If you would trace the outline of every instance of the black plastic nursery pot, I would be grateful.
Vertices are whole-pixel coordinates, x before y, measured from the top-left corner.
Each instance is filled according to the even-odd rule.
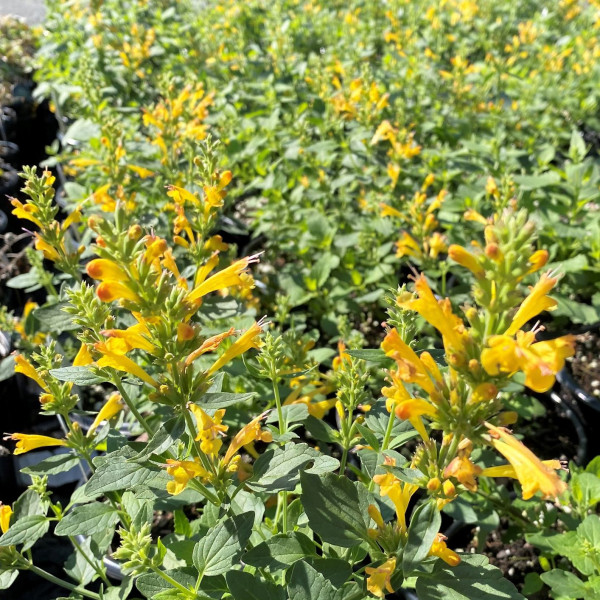
[[[19,146],[13,142],[8,141],[0,140],[0,161],[13,166],[17,166],[18,164],[20,153]]]
[[[0,106],[0,139],[5,140],[12,140],[15,134],[17,121],[17,115],[15,110],[7,106]]]
[[[0,161],[0,199],[2,202],[1,206],[7,206],[4,204],[6,196],[10,196],[16,193],[19,185],[19,179],[17,171],[13,167],[6,163]]]

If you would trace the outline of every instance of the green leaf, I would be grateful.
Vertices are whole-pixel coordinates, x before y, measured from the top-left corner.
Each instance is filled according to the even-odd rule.
[[[558,306],[553,312],[553,316],[561,316],[566,317],[571,321],[575,323],[590,324],[597,322],[599,317],[598,309],[597,309],[592,306],[575,301],[558,295],[553,296],[557,302]]]
[[[229,590],[235,600],[286,600],[285,588],[270,582],[265,581],[249,573],[241,571],[229,571],[226,576],[226,579]]]
[[[64,564],[64,571],[75,580],[83,585],[86,585],[92,581],[97,575],[96,571],[80,551],[75,549]],[[88,537],[80,544],[87,557],[93,556],[93,553],[91,549],[92,538]]]
[[[402,567],[405,577],[417,570],[421,562],[428,556],[429,552],[441,525],[441,514],[434,502],[431,501],[418,507],[411,516],[410,523],[408,530],[408,536],[407,543],[404,550]]]
[[[156,573],[148,573],[140,576],[136,579],[135,584],[138,590],[147,598],[151,598],[157,594],[164,590],[173,589],[171,584]],[[187,569],[181,569],[167,570],[166,574],[185,587],[191,589],[196,585],[197,575],[193,569],[189,568]]]
[[[39,281],[37,270],[33,269],[31,271],[16,276],[7,281],[5,285],[10,288],[17,289],[32,288],[28,291],[32,291],[41,287]]]
[[[14,370],[15,366],[14,355],[10,355],[3,358],[0,362],[0,381],[3,381],[13,376],[15,372]]]
[[[463,555],[461,563],[455,567],[450,567],[439,559],[430,575],[421,574],[417,580],[416,591],[420,600],[525,600],[512,583],[503,578],[501,570],[491,565],[485,556],[477,555]]]
[[[90,368],[83,366],[73,366],[69,367],[65,367],[49,370],[51,375],[61,381],[70,382],[76,385],[83,386],[93,385],[107,381],[107,379],[93,373]]]
[[[80,327],[73,322],[73,317],[62,309],[70,305],[68,302],[60,302],[54,304],[46,305],[35,309],[31,314],[41,323],[43,331],[54,332],[60,332],[74,330]]]
[[[553,594],[557,596],[565,596],[569,598],[583,598],[586,593],[586,585],[575,574],[561,569],[554,569],[540,575],[542,581],[552,588]]]
[[[204,409],[219,409],[251,400],[255,395],[255,393],[237,393],[219,392],[215,393],[211,392],[207,392],[201,396],[201,398],[193,403]]]
[[[324,421],[313,416],[309,415],[304,422],[305,427],[310,434],[316,439],[320,441],[324,441],[330,443],[336,443],[338,440],[337,431]]]
[[[117,491],[130,489],[135,486],[143,484],[152,479],[156,476],[158,469],[152,469],[134,462],[128,462],[127,458],[132,458],[118,454],[122,451],[118,451],[102,457],[105,460],[97,464],[98,468],[89,480],[85,487],[85,493],[89,495],[93,495],[110,491]],[[98,463],[98,458],[93,461]]]
[[[347,350],[346,353],[355,358],[363,360],[377,364],[388,364],[391,359],[385,355],[382,349],[358,349],[356,350]]]
[[[73,536],[81,534],[89,535],[110,529],[119,521],[119,515],[112,506],[98,502],[76,506],[58,523],[55,529],[55,534],[62,536]]]
[[[514,176],[515,183],[524,191],[529,191],[557,184],[560,180],[560,175],[554,172],[547,172],[540,175],[518,175]]]
[[[300,476],[302,487],[302,501],[311,527],[323,540],[332,544],[344,547],[352,547],[367,539],[367,532],[368,524],[365,520],[367,506],[361,505],[361,500],[358,489],[359,483],[354,483],[344,477],[339,477],[330,473],[320,476],[303,472]]]
[[[222,521],[209,531],[207,535],[196,544],[193,553],[193,562],[201,576],[208,575],[218,575],[223,574],[230,570],[233,565],[237,563],[251,535],[254,518],[254,512],[247,512]]]
[[[580,507],[587,510],[593,508],[600,500],[600,478],[593,474],[584,472],[573,476],[571,482],[571,494]]]
[[[8,570],[0,572],[0,590],[7,589],[10,587],[17,577],[19,573],[19,571],[15,569],[13,570]]]
[[[352,570],[351,566],[347,560],[335,558],[327,558],[319,557],[315,558],[310,556],[305,559],[311,566],[325,577],[335,588],[339,588],[352,576]]]
[[[336,591],[332,584],[320,573],[304,561],[300,561],[295,564],[292,570],[287,590],[288,590],[288,600],[335,600],[336,595]]]
[[[311,555],[317,556],[315,544],[307,536],[300,532],[296,532],[288,534],[278,534],[259,544],[243,555],[243,562],[258,568],[267,568],[272,571],[286,569],[299,560]]]
[[[30,475],[54,475],[59,473],[68,471],[77,465],[80,462],[78,458],[69,453],[59,453],[51,456],[34,465],[22,468],[20,472]]]
[[[7,532],[0,537],[0,546],[7,546],[23,544],[23,551],[31,548],[35,542],[43,536],[49,529],[49,521],[45,515],[32,515],[26,516],[11,524]]]
[[[271,448],[261,455],[254,464],[254,470],[252,478],[245,483],[253,490],[273,493],[284,490],[292,491],[299,481],[300,471],[304,469],[308,463],[313,462],[313,467],[305,471],[313,473],[320,473],[334,470],[340,465],[337,459],[323,455],[314,449],[303,443],[290,443],[281,448]]]
[[[139,452],[136,456],[128,460],[128,462],[137,462],[145,460],[154,454],[159,455],[169,449],[182,435],[185,431],[185,422],[183,416],[178,416],[169,420],[158,429],[150,440],[145,446],[143,450]]]

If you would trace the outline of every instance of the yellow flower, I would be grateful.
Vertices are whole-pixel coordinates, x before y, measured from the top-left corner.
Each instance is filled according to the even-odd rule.
[[[436,556],[440,558],[449,565],[455,567],[461,562],[460,556],[455,552],[448,548],[445,542],[447,538],[442,534],[438,532],[429,552],[429,556]]]
[[[558,280],[556,277],[552,277],[549,273],[544,273],[536,284],[531,288],[529,294],[522,303],[513,318],[511,324],[504,334],[509,335],[514,335],[526,323],[541,312],[555,309],[558,303],[547,296],[548,292],[554,287]]]
[[[18,354],[14,356],[15,366],[15,373],[21,373],[27,377],[35,381],[41,388],[47,392],[50,392],[48,385],[44,382],[38,374],[34,366],[22,355]]]
[[[139,302],[140,298],[136,293],[123,283],[116,281],[103,281],[97,288],[96,292],[99,299],[104,302],[112,302],[118,299],[126,299],[135,302]]]
[[[399,528],[402,533],[407,532],[406,519],[406,513],[411,497],[417,490],[419,486],[402,482],[391,473],[387,473],[373,476],[373,481],[380,486],[380,495],[389,497],[392,501],[395,507]],[[395,464],[393,460],[387,458],[385,464]]]
[[[45,258],[51,261],[55,262],[60,260],[60,255],[56,249],[40,237],[40,236],[37,232],[34,234],[35,240],[34,245],[36,249],[42,252]]]
[[[556,461],[546,465],[530,450],[505,429],[485,423],[491,434],[490,444],[503,455],[513,467],[514,472],[522,487],[523,499],[527,500],[539,491],[544,499],[557,498],[567,489],[567,485],[556,474],[555,469],[561,465]],[[498,471],[484,470],[482,474],[488,474],[497,475]],[[512,476],[512,472],[508,476]]]
[[[93,359],[88,349],[87,344],[82,343],[78,352],[73,361],[73,366],[85,366],[92,363]]]
[[[531,265],[531,266],[526,274],[530,274],[535,272],[543,267],[548,261],[549,255],[547,250],[539,250],[534,252],[528,261]]]
[[[272,434],[268,431],[263,431],[261,427],[261,422],[265,417],[269,413],[265,412],[258,416],[240,430],[231,441],[222,462],[223,465],[228,465],[238,450],[254,441],[261,441],[268,442],[272,441]]]
[[[213,364],[207,371],[207,374],[212,374],[230,361],[239,356],[251,348],[259,348],[261,344],[259,336],[262,332],[262,324],[256,321],[251,327],[242,334]]]
[[[121,395],[117,392],[114,392],[109,398],[102,408],[101,408],[89,429],[87,435],[90,436],[103,421],[108,421],[122,410],[124,406]]]
[[[117,338],[110,338],[105,342],[99,342],[95,344],[95,348],[103,355],[97,362],[98,367],[110,367],[133,375],[153,386],[158,387],[158,382],[145,372],[140,366],[125,355],[128,350],[127,344],[124,340]]]
[[[103,281],[114,281],[123,282],[128,281],[129,278],[125,270],[120,267],[117,263],[111,260],[101,258],[90,261],[86,266],[86,272],[91,278]]]
[[[7,505],[0,504],[0,529],[2,533],[6,533],[8,531],[10,523],[10,519],[13,512],[11,506]]]
[[[475,256],[460,245],[452,244],[448,249],[448,254],[451,259],[468,269],[478,278],[484,277],[485,271],[481,265],[479,265]]]
[[[186,367],[188,366],[201,355],[207,352],[216,350],[223,340],[235,333],[235,330],[232,326],[228,331],[218,334],[206,339],[201,345],[201,346],[187,356],[184,363]]]
[[[174,481],[168,482],[166,488],[169,493],[175,496],[184,490],[191,479],[198,477],[205,479],[209,479],[209,474],[199,463],[197,456],[193,461],[180,461],[172,459],[167,459],[167,473],[174,477]]]
[[[386,355],[394,359],[398,366],[398,375],[404,381],[410,383],[415,383],[420,386],[423,390],[430,394],[435,393],[435,381],[441,381],[441,374],[434,361],[429,361],[430,356],[429,353],[423,352],[421,358],[400,338],[398,331],[394,328],[388,332],[381,345]]]
[[[56,446],[67,446],[66,440],[54,438],[42,435],[14,433],[4,438],[6,440],[10,439],[18,442],[17,443],[14,453],[16,455],[22,454],[41,447]]]
[[[479,466],[475,465],[466,455],[459,455],[452,460],[445,469],[443,474],[445,478],[454,477],[469,490],[473,492],[477,490],[477,484],[475,477],[481,474],[482,470]]]
[[[448,298],[438,302],[428,284],[425,277],[422,273],[415,281],[415,289],[418,295],[418,299],[413,298],[406,300],[399,298],[397,303],[400,307],[416,311],[429,323],[442,334],[444,346],[447,352],[464,353],[467,334],[462,320],[452,313],[450,302]]]
[[[192,403],[189,407],[196,419],[198,428],[198,434],[195,441],[201,441],[200,447],[203,452],[208,455],[217,455],[222,445],[221,438],[228,429],[228,426],[222,424],[222,419],[225,414],[225,409],[218,409],[212,418],[200,407]]]
[[[492,376],[501,375],[511,376],[521,369],[525,375],[525,385],[536,392],[544,392],[550,389],[554,384],[556,373],[562,369],[566,358],[574,355],[574,336],[570,335],[551,340],[534,343],[536,333],[518,331],[515,338],[508,335],[491,336],[488,342],[488,347],[483,350],[481,356],[481,363],[487,373]]]
[[[15,209],[11,212],[18,218],[25,219],[31,221],[41,229],[45,228],[40,220],[35,215],[38,209],[34,205],[30,204],[24,204],[18,200],[13,198],[11,201],[11,203]]]
[[[367,588],[370,593],[380,598],[384,598],[386,594],[385,591],[391,593],[395,592],[391,586],[391,579],[396,567],[396,558],[392,557],[378,567],[366,567],[365,571],[368,576],[367,581]]]
[[[403,232],[400,240],[396,244],[396,257],[400,258],[404,256],[411,256],[415,258],[422,258],[423,254],[421,249],[417,241],[409,234],[407,232]]]
[[[125,330],[114,329],[101,331],[102,335],[109,339],[121,339],[125,345],[127,352],[133,349],[141,349],[151,354],[157,351],[155,347],[145,336],[151,335],[145,321],[141,321]],[[117,343],[114,341],[115,347]]]
[[[224,289],[232,286],[245,284],[244,278],[241,276],[246,270],[251,263],[257,262],[259,255],[255,255],[238,260],[231,265],[205,280],[198,285],[188,294],[187,299],[190,303],[195,302],[207,294],[214,291]]]
[[[463,215],[466,220],[470,221],[474,221],[486,226],[488,225],[488,221],[478,212],[473,209],[467,209]]]

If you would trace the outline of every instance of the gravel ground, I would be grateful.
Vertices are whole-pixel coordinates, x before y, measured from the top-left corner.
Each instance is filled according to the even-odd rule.
[[[33,25],[39,24],[43,21],[45,13],[45,6],[43,0],[0,0],[0,16],[5,15],[13,15],[23,17],[28,24]]]

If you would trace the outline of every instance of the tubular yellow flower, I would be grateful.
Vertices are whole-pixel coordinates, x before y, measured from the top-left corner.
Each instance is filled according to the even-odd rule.
[[[566,483],[561,480],[554,470],[556,463],[554,462],[550,465],[544,463],[522,443],[511,435],[507,430],[485,423],[491,434],[490,444],[507,459],[514,469],[516,476],[522,487],[523,499],[527,500],[539,491],[544,499],[559,497],[567,488]]]
[[[522,303],[514,316],[511,324],[504,334],[509,335],[514,335],[523,325],[543,311],[552,310],[557,307],[557,302],[547,296],[557,282],[558,278],[552,277],[550,273],[544,273],[536,284],[531,289],[529,294]]]
[[[448,254],[451,259],[469,270],[478,278],[484,277],[485,271],[481,265],[477,261],[476,257],[470,252],[460,245],[452,244],[448,249]]]
[[[86,266],[86,272],[91,278],[103,281],[111,281],[124,282],[128,280],[128,274],[115,262],[108,259],[100,259],[91,260]]]
[[[124,406],[120,393],[116,392],[110,395],[110,397],[98,413],[94,421],[86,434],[90,436],[103,421],[108,421],[122,410]]]
[[[85,366],[92,363],[93,359],[85,343],[82,343],[78,352],[73,361],[73,366]]]
[[[6,505],[0,504],[0,529],[3,534],[7,532],[9,528],[11,515],[14,513],[10,505]]]
[[[267,416],[268,412],[264,412],[242,428],[234,437],[231,441],[225,455],[222,460],[223,465],[228,465],[238,450],[254,441],[261,441],[268,442],[272,441],[272,434],[268,431],[263,431],[261,427],[261,421]]]
[[[186,357],[184,365],[187,367],[201,355],[207,352],[216,350],[222,341],[235,333],[235,329],[232,327],[227,331],[216,335],[206,339],[199,348],[198,348]]]
[[[409,420],[412,425],[417,431],[423,440],[428,441],[429,437],[422,421],[421,416],[425,415],[431,417],[435,417],[437,413],[436,408],[424,399],[416,398],[411,398],[397,404],[395,408],[395,413],[398,418],[402,420]]]
[[[473,209],[469,209],[465,211],[464,216],[465,220],[478,222],[483,225],[488,225],[488,221],[478,212]]]
[[[222,424],[222,419],[225,414],[225,409],[218,409],[212,418],[200,407],[192,403],[189,407],[197,420],[198,434],[194,440],[201,441],[200,447],[203,452],[208,455],[217,455],[222,445],[221,437],[227,432],[228,426]]]
[[[18,200],[13,198],[11,201],[11,203],[15,209],[11,212],[18,218],[28,220],[36,225],[41,229],[45,228],[40,220],[35,215],[37,208],[31,204],[24,204]]]
[[[34,234],[35,240],[34,245],[36,249],[42,252],[45,258],[51,261],[55,262],[61,258],[57,250],[40,237],[40,236],[37,232]]]
[[[101,359],[96,362],[99,367],[110,367],[120,371],[126,372],[135,376],[152,386],[157,387],[159,386],[158,382],[149,375],[136,363],[126,356],[127,346],[124,341],[117,338],[110,338],[105,342],[98,342],[94,347],[103,355]]]
[[[407,531],[406,520],[406,513],[411,497],[417,490],[419,486],[403,482],[390,473],[378,475],[373,476],[373,481],[380,486],[380,496],[388,496],[395,506],[398,523],[401,532],[404,533]]]
[[[33,380],[44,390],[47,392],[50,392],[48,385],[44,382],[38,374],[35,368],[23,355],[18,354],[14,356],[15,366],[15,372],[20,373]]]
[[[493,467],[488,467],[482,470],[480,474],[481,476],[494,477],[502,477],[518,479],[515,467],[509,463],[509,464],[500,465]],[[560,470],[563,468],[559,460],[553,459],[555,460],[542,460],[541,463],[553,470]]]
[[[447,547],[445,540],[448,539],[442,534],[438,532],[429,552],[429,556],[436,556],[440,558],[449,565],[453,567],[457,566],[461,561],[460,556],[455,552]]]
[[[147,325],[142,321],[124,330],[114,329],[101,331],[102,335],[109,339],[118,339],[123,341],[125,350],[127,352],[133,349],[141,349],[152,354],[156,352],[156,347],[143,335],[150,335]],[[114,347],[122,346],[116,342],[113,342]]]
[[[240,276],[248,267],[250,264],[258,261],[258,254],[238,260],[233,264],[210,277],[198,285],[188,294],[187,299],[190,303],[195,302],[207,294],[214,291],[238,285],[244,285],[244,279]]]
[[[252,326],[225,351],[213,364],[207,371],[207,374],[211,375],[223,366],[238,356],[239,356],[251,348],[260,348],[261,342],[258,336],[262,333],[262,327],[261,323],[255,322]]]
[[[419,314],[442,334],[444,345],[446,352],[464,352],[465,348],[466,334],[464,324],[461,319],[452,313],[450,302],[448,298],[438,302],[428,284],[425,277],[422,273],[415,281],[415,289],[418,295],[418,299],[410,299],[406,301],[399,299],[398,304],[401,308],[413,310]]]
[[[531,265],[527,273],[528,274],[534,273],[543,267],[548,262],[549,255],[547,250],[539,250],[534,252],[528,261]]]
[[[437,366],[432,372],[414,351],[401,338],[397,330],[394,328],[387,333],[381,346],[386,355],[394,359],[398,366],[398,374],[401,379],[409,383],[415,383],[428,393],[430,394],[434,392],[435,388],[434,380],[441,380],[441,375]]]
[[[419,258],[423,256],[422,250],[416,240],[406,232],[403,232],[401,239],[396,243],[396,257],[411,256],[417,258]]]
[[[380,211],[380,216],[382,217],[391,216],[401,218],[402,214],[400,211],[393,207],[384,203],[379,203]]]
[[[479,466],[475,465],[467,456],[459,455],[452,460],[445,469],[443,474],[445,478],[454,477],[469,490],[473,492],[477,490],[477,484],[475,477],[481,474],[482,470]]]
[[[126,285],[118,281],[104,281],[98,285],[96,292],[99,299],[104,302],[111,302],[118,299],[126,299],[135,302],[141,301],[140,300],[139,296]]]
[[[394,591],[391,585],[391,579],[396,567],[396,558],[389,558],[385,563],[377,567],[366,567],[365,571],[367,575],[367,588],[370,593],[380,598],[384,598],[386,594],[385,592],[393,593]]]
[[[66,440],[54,438],[42,435],[14,433],[4,438],[6,440],[10,439],[17,442],[14,454],[17,455],[22,454],[41,447],[56,446],[67,446]]]
[[[535,333],[518,331],[515,339],[507,335],[492,336],[488,341],[488,347],[483,350],[481,356],[481,363],[487,373],[493,376],[501,374],[511,376],[521,369],[525,375],[525,385],[536,392],[544,392],[551,388],[554,383],[556,373],[562,369],[566,358],[574,355],[574,336],[570,335],[551,340],[534,343]]]
[[[166,488],[169,493],[175,496],[184,490],[191,479],[198,477],[202,479],[208,479],[210,475],[199,463],[197,456],[193,461],[180,461],[172,459],[167,459],[167,473],[174,477],[174,481],[168,482]]]

